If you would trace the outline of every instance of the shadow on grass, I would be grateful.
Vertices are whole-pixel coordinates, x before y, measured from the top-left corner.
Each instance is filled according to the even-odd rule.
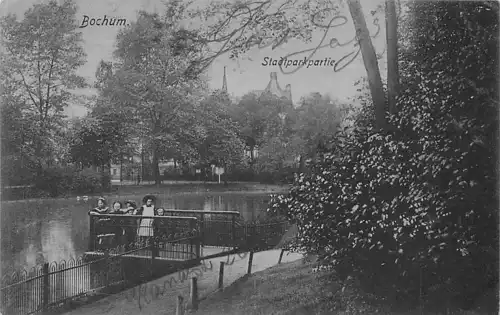
[[[354,314],[418,315],[425,314],[434,315],[446,313],[438,313],[421,310],[410,310],[396,311],[391,305],[364,293],[351,281],[341,282],[334,271],[311,272],[316,263],[299,260],[297,261],[276,266],[240,279],[222,291],[214,294],[205,299],[201,304],[196,314],[213,315],[225,314],[230,315],[242,314],[249,315],[274,314],[301,315],[319,314],[323,315],[330,314],[343,315]],[[455,310],[447,312],[447,315],[480,315],[493,313],[476,310],[472,311]]]

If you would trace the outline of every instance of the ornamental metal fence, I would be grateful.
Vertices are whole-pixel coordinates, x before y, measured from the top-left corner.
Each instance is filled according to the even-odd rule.
[[[48,263],[34,267],[28,271],[23,270],[6,275],[1,279],[0,300],[0,310],[1,314],[18,315],[42,313],[54,308],[60,307],[70,300],[85,296],[90,297],[105,293],[114,293],[148,280],[173,272],[187,265],[195,263],[199,257],[199,246],[197,233],[187,233],[176,238],[146,241],[120,245],[113,249],[106,249],[86,254],[78,258]],[[173,263],[172,260],[179,260],[179,263]]]
[[[132,218],[107,215],[91,216],[91,234],[90,251],[78,258],[65,261],[46,263],[28,270],[23,270],[6,275],[0,281],[0,314],[20,315],[41,313],[53,308],[59,308],[69,301],[97,297],[104,293],[111,294],[139,284],[200,263],[201,259],[208,259],[210,254],[203,256],[202,245],[214,244],[234,252],[249,251],[263,251],[277,246],[290,225],[287,221],[244,222],[234,219],[226,220],[217,218],[205,217],[203,225],[198,218],[174,216],[164,217],[174,222],[161,221],[166,226],[150,225],[151,236],[143,238],[134,238],[133,242],[128,243],[123,231],[126,220]],[[104,218],[104,225],[98,221]],[[133,224],[134,229],[141,223]],[[122,228],[121,235],[117,228]],[[209,240],[204,242],[202,236]]]

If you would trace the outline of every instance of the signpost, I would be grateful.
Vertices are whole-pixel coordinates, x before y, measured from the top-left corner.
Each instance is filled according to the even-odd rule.
[[[216,167],[215,170],[215,174],[218,175],[218,182],[221,183],[220,177],[223,173],[224,175],[224,168],[220,167]]]

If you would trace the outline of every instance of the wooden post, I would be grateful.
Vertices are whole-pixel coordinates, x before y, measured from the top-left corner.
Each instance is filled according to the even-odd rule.
[[[179,295],[177,298],[177,304],[176,315],[184,315],[184,308],[183,301],[183,297]]]
[[[220,264],[219,277],[219,281],[218,286],[219,290],[221,290],[223,289],[223,285],[224,269],[224,265],[225,263],[221,261]]]
[[[281,253],[280,254],[278,264],[281,264],[282,258],[285,250],[282,249]]]
[[[197,278],[195,277],[194,276],[191,280],[190,294],[192,309],[194,310],[198,310],[198,297]]]
[[[248,263],[248,269],[247,273],[248,275],[251,274],[252,265],[253,257],[253,251],[250,251],[250,253]]]
[[[44,263],[43,266],[43,285],[42,300],[43,310],[47,310],[49,302],[50,291],[49,274],[49,263]]]

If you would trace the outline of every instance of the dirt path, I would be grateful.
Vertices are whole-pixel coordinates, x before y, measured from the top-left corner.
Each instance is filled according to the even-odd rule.
[[[189,288],[190,278],[197,276],[200,299],[217,289],[220,261],[228,263],[224,269],[224,286],[227,286],[246,274],[248,266],[249,255],[246,253],[238,255],[232,255],[205,261],[202,266],[164,277],[109,297],[66,313],[73,315],[95,315],[99,314],[120,315],[145,314],[175,314],[177,296],[182,295],[187,303],[189,299]],[[277,264],[281,250],[270,250],[257,253],[253,255],[252,273],[264,270]],[[300,254],[285,252],[282,262],[288,262],[303,258]]]

